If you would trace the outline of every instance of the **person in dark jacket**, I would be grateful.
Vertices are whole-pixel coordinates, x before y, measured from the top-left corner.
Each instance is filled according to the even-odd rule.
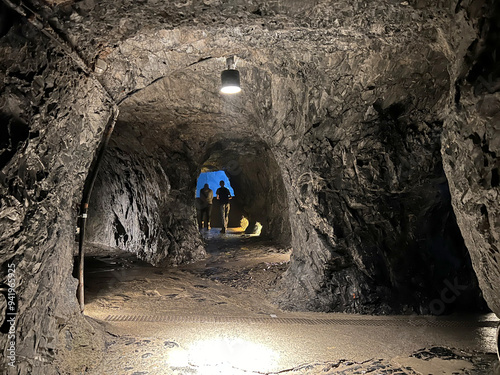
[[[198,221],[199,229],[203,229],[202,228],[203,221],[205,229],[210,229],[211,212],[212,208],[213,198],[213,191],[210,189],[208,184],[205,184],[203,188],[200,191],[200,200],[199,198],[200,213],[198,216]]]
[[[226,184],[221,179],[220,184],[220,188],[218,188],[216,192],[217,198],[220,203],[220,209],[222,221],[223,226],[220,233],[226,233],[228,222],[228,218],[230,209],[230,205],[229,201],[231,197],[230,191],[224,185]]]

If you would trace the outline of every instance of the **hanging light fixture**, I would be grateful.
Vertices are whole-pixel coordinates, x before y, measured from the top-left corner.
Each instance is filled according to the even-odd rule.
[[[227,69],[221,73],[221,93],[228,94],[233,94],[241,92],[240,81],[240,76],[239,71],[235,69],[235,63],[234,56],[227,58],[226,61]]]

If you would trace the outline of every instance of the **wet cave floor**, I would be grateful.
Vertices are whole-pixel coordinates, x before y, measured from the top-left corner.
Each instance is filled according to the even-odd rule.
[[[498,321],[493,314],[437,317],[407,316],[372,316],[332,313],[294,312],[282,311],[272,303],[276,281],[289,265],[290,253],[256,237],[249,237],[236,230],[229,230],[227,234],[220,234],[217,228],[204,232],[208,255],[205,260],[177,267],[157,268],[140,261],[130,254],[95,255],[86,259],[86,300],[85,315],[104,327],[106,332],[106,348],[101,360],[83,369],[81,373],[97,375],[222,374],[436,374],[500,374],[500,367],[495,353],[495,334]]]

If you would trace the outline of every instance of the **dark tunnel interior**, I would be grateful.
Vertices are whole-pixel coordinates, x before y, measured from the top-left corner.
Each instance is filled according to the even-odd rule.
[[[86,232],[86,245],[95,251],[118,249],[133,253],[140,259],[157,266],[177,265],[200,260],[206,256],[207,242],[197,228],[195,196],[196,182],[200,172],[224,170],[235,192],[233,216],[240,213],[247,217],[251,229],[257,222],[262,224],[262,239],[272,241],[275,245],[292,249],[290,266],[280,281],[281,294],[276,299],[283,308],[371,313],[412,312],[438,315],[461,311],[487,311],[452,208],[448,184],[438,155],[434,153],[422,172],[409,169],[403,157],[399,162],[406,179],[418,181],[417,185],[401,187],[401,192],[387,191],[369,203],[364,196],[357,207],[351,204],[353,175],[341,177],[322,161],[328,154],[311,153],[318,167],[314,173],[303,173],[296,183],[285,186],[283,173],[291,173],[282,167],[252,121],[255,115],[239,116],[236,122],[225,122],[224,112],[240,111],[237,99],[231,98],[221,104],[222,112],[206,114],[202,100],[215,102],[217,93],[200,93],[198,108],[185,109],[188,104],[184,91],[174,94],[171,88],[189,86],[192,75],[186,83],[175,83],[175,79],[186,80],[187,75],[180,73],[176,77],[166,78],[128,99],[123,104],[93,191]],[[416,142],[408,147],[403,139],[414,131],[410,125],[401,133],[403,106],[397,111],[374,106],[381,116],[373,121],[372,138],[390,139],[388,153],[385,159],[369,152],[355,157],[356,175],[362,185],[371,179],[387,180],[386,159],[401,157],[400,147],[411,148],[418,153],[423,146]],[[290,274],[308,276],[297,270],[305,253],[322,258],[312,239],[312,233],[328,252],[322,271],[316,270],[314,277],[323,274],[328,283],[316,297],[299,303],[290,284]],[[449,289],[448,284],[461,286],[445,305],[441,303],[441,295]],[[315,213],[304,224],[302,212],[307,209]],[[293,207],[289,207],[290,195],[298,197]],[[368,204],[375,210],[367,216],[364,209]],[[373,175],[373,168],[381,168],[380,176]],[[347,178],[338,192],[339,178]],[[321,176],[331,176],[328,184]],[[348,255],[352,248],[356,249],[353,255]]]
[[[500,2],[493,0],[357,0],[273,1],[188,0],[184,1],[0,0],[0,314],[4,317],[0,339],[0,373],[22,375],[204,374],[205,367],[186,360],[179,366],[169,356],[185,351],[203,338],[234,335],[269,346],[283,355],[279,366],[246,370],[232,363],[229,368],[247,374],[279,373],[304,374],[368,371],[434,373],[436,361],[445,360],[449,373],[491,375],[492,356],[497,366],[500,279],[500,73],[498,61]],[[216,204],[212,209],[212,229],[199,229],[196,192],[199,174],[223,170],[234,190],[229,227],[225,234]],[[228,96],[219,89],[229,75],[242,91]]]

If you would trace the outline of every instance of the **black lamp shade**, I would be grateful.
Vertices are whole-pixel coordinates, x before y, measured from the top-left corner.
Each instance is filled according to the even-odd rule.
[[[241,91],[240,84],[240,75],[238,70],[232,69],[228,69],[221,72],[221,83],[222,81],[221,92],[224,93],[230,94],[232,93],[236,93]]]

